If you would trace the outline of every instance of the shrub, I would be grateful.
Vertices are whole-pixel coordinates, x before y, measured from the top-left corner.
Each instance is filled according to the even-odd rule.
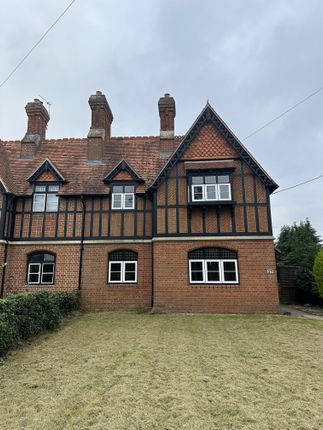
[[[323,249],[321,249],[318,253],[315,259],[313,268],[313,272],[314,276],[320,296],[323,298]]]
[[[58,305],[60,312],[65,316],[73,312],[78,310],[80,307],[80,296],[79,292],[63,292],[59,293],[53,294],[52,298]]]
[[[0,356],[3,355],[20,341],[31,337],[40,333],[45,330],[51,330],[58,327],[62,315],[66,316],[69,313],[79,308],[79,293],[62,293],[52,294],[42,291],[37,292],[13,295],[0,300]]]

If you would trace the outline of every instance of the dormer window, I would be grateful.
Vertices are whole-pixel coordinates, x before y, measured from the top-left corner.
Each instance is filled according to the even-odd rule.
[[[112,209],[117,210],[117,209],[122,210],[129,210],[134,209],[135,205],[135,195],[134,193],[135,189],[134,185],[114,185],[112,188]]]
[[[225,174],[213,175],[207,175],[191,176],[191,202],[201,202],[224,201],[231,201],[232,199],[230,176],[229,174]]]
[[[60,186],[57,184],[39,184],[34,186],[33,203],[33,212],[57,212],[59,202],[59,198],[57,194],[59,190]]]

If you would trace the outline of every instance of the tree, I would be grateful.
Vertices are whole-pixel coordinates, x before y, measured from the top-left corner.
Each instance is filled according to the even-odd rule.
[[[301,294],[303,300],[314,300],[319,297],[316,283],[312,271],[315,258],[320,248],[320,239],[314,228],[311,226],[310,222],[307,218],[306,221],[301,221],[299,225],[295,223],[291,226],[283,226],[280,233],[276,246],[280,253],[277,258],[278,264],[285,265],[296,266],[297,268],[295,274],[295,286],[304,294]]]
[[[323,249],[321,249],[318,253],[315,259],[313,268],[313,272],[314,276],[320,296],[323,298]]]

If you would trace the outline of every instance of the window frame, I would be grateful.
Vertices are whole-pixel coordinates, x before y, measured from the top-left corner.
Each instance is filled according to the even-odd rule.
[[[192,171],[188,173],[189,179],[189,195],[191,203],[211,203],[232,202],[232,171],[205,171]],[[196,199],[194,195],[194,191],[196,187],[202,187],[202,199]],[[207,187],[214,186],[215,192],[215,198],[208,198]],[[221,194],[221,187],[225,186],[229,192],[228,198],[220,198]],[[219,182],[218,178],[222,176],[228,176],[230,182]],[[205,178],[214,176],[216,182],[207,182]],[[202,182],[193,184],[193,178],[198,178],[196,177],[202,178]]]
[[[135,188],[135,184],[131,183],[126,183],[118,184],[120,183],[115,183],[111,185],[111,210],[135,210],[136,206]],[[116,194],[121,196],[121,207],[114,207],[115,198]],[[126,203],[126,196],[132,196],[132,206],[127,208]],[[113,189],[115,186],[122,187],[122,192],[113,192]],[[133,192],[124,191],[126,187],[133,187]]]
[[[235,285],[240,283],[239,277],[239,273],[238,256],[237,252],[229,249],[223,248],[218,248],[200,248],[189,251],[188,256],[188,273],[189,283],[193,285],[199,284],[204,285],[208,285],[212,284],[216,285],[227,284],[233,284]],[[208,271],[208,263],[211,263],[215,261],[218,265],[219,273],[219,281],[209,280],[209,273],[212,271]],[[193,276],[192,263],[197,263],[202,263],[202,280],[193,280]],[[236,280],[225,280],[225,272],[234,273]],[[229,271],[225,271],[225,263],[234,263],[234,270]],[[210,258],[209,255],[211,250],[216,251],[214,257],[217,256],[217,258]],[[231,258],[224,255],[229,252],[232,254]],[[190,258],[190,254],[195,254],[195,258]],[[234,254],[236,258],[232,258]]]
[[[137,269],[138,261],[123,260],[117,261],[119,260],[109,260],[108,281],[109,284],[127,284],[132,283],[130,284],[135,284],[137,283],[138,273]],[[125,269],[125,265],[129,263],[135,265],[135,272],[134,270],[135,276],[135,280],[129,281],[130,280],[125,280],[125,276],[126,272]],[[120,264],[121,268],[120,275],[121,273],[120,279],[121,277],[120,281],[111,280],[111,264]]]
[[[27,260],[26,283],[28,285],[55,285],[56,258],[56,254],[47,251],[41,252],[43,251],[37,251],[32,253],[27,256]],[[38,276],[38,282],[30,282],[30,275],[37,274],[35,273],[31,273],[31,266],[38,266],[39,269],[37,273]],[[43,282],[43,275],[52,275],[52,282]],[[34,257],[40,255],[42,260],[41,262],[35,262],[29,261]],[[52,265],[52,271],[44,271],[44,265]],[[45,261],[45,256],[46,254],[53,257],[53,261]]]
[[[59,210],[60,196],[58,196],[58,194],[60,190],[60,184],[55,182],[45,182],[37,182],[36,184],[35,182],[33,189],[32,210],[33,213],[57,213]],[[55,195],[57,198],[57,206],[55,210],[48,210],[48,195]],[[43,201],[42,209],[40,210],[35,210],[35,200],[36,196],[43,196],[44,200]],[[53,186],[57,187],[59,189],[56,191],[50,191],[50,187],[54,187]],[[37,191],[37,187],[45,187],[45,191]]]

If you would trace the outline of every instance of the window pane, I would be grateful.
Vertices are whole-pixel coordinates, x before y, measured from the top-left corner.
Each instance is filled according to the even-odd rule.
[[[121,263],[111,263],[110,266],[110,271],[113,272],[120,272],[121,270]]]
[[[53,273],[54,271],[54,264],[52,263],[44,263],[43,266],[43,273]]]
[[[123,186],[113,186],[113,193],[122,193],[123,191]]]
[[[134,272],[125,272],[125,281],[135,281],[136,279],[136,273]]]
[[[127,193],[134,193],[134,187],[133,185],[129,185],[124,187],[124,192]]]
[[[112,194],[112,207],[113,209],[117,209],[122,207],[122,194]]]
[[[34,264],[30,264],[29,268],[29,272],[32,273],[39,273],[40,269],[40,267],[37,263],[35,266]]]
[[[191,275],[191,280],[196,282],[198,281],[203,282],[203,272],[193,272],[192,270]]]
[[[216,176],[206,176],[205,179],[205,183],[208,184],[216,184]]]
[[[43,193],[46,192],[46,186],[42,186],[38,185],[36,186],[35,187],[35,192]]]
[[[49,212],[56,212],[58,208],[58,204],[59,198],[57,195],[53,194],[47,194],[46,211]]]
[[[30,273],[28,282],[31,283],[39,283],[39,274],[31,274]]]
[[[36,212],[43,212],[45,209],[45,202],[46,194],[34,194],[33,201],[33,211]]]
[[[224,272],[224,281],[229,282],[235,282],[237,281],[237,277],[235,272]]]
[[[203,177],[197,177],[193,176],[192,179],[192,184],[203,184]]]
[[[193,186],[193,200],[203,200],[203,187],[201,186]]]
[[[230,183],[229,177],[228,175],[224,175],[222,176],[218,176],[218,182],[219,184],[223,183],[221,184],[226,183]]]
[[[219,199],[222,200],[230,200],[231,196],[230,188],[230,184],[223,184],[219,185]]]
[[[110,277],[110,281],[121,281],[121,272],[111,272]]]
[[[49,185],[48,187],[48,191],[51,192],[58,192],[59,190],[59,185]]]
[[[124,207],[127,208],[133,208],[134,206],[134,194],[125,194],[124,197]]]
[[[220,277],[219,262],[214,261],[212,262],[208,261],[207,264],[207,278],[209,282],[211,281],[216,282],[220,281]]]
[[[229,282],[236,282],[237,280],[236,266],[235,262],[224,261],[223,264],[224,277],[224,281]]]
[[[128,271],[132,271],[132,272],[136,270],[136,264],[134,263],[126,262],[125,265],[125,269],[126,273]]]
[[[216,189],[216,185],[207,185],[206,188],[206,192],[207,200],[216,200],[217,198]]]
[[[52,274],[44,274],[43,272],[42,277],[41,283],[46,284],[52,284],[54,281],[54,275]]]
[[[203,272],[203,262],[197,262],[191,261],[190,264],[191,280],[197,282],[199,281],[202,282],[204,281]]]

